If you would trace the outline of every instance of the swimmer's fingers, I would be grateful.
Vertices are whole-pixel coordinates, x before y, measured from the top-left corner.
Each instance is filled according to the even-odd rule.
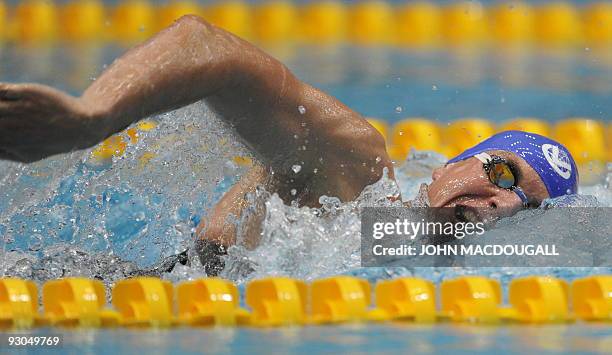
[[[35,105],[41,102],[40,96],[35,92],[40,92],[40,89],[34,84],[0,84],[0,119],[5,121],[17,118],[21,118],[25,112],[28,105]]]
[[[63,92],[44,85],[27,83],[25,84],[6,84],[0,83],[0,103],[21,102],[40,103],[46,101],[57,101],[68,100],[73,98]]]
[[[17,101],[23,99],[26,95],[28,88],[31,84],[12,84],[0,83],[0,102],[4,102]]]

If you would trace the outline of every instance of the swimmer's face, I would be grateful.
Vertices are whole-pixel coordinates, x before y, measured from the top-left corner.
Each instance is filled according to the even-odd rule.
[[[428,195],[431,207],[466,208],[475,212],[481,220],[489,220],[513,215],[523,208],[522,201],[516,193],[510,190],[501,188],[490,182],[483,168],[483,163],[476,158],[472,157],[455,163],[449,164],[434,170],[431,183],[428,190]],[[547,189],[537,173],[522,159],[512,153],[504,151],[489,151],[489,155],[496,155],[506,159],[516,173],[516,184],[522,188],[529,200],[530,206],[539,206],[544,199],[548,197]]]

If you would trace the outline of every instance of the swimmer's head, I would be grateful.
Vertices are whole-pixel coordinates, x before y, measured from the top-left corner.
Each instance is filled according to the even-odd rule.
[[[544,199],[577,193],[578,173],[576,165],[569,151],[560,143],[540,135],[518,131],[505,131],[495,135],[449,160],[446,165],[435,170],[432,177],[433,181],[427,190],[431,207],[467,207],[486,210],[495,217],[509,216],[526,207],[538,207]]]

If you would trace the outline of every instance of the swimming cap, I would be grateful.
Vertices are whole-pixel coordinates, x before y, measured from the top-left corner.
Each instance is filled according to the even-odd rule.
[[[578,172],[575,162],[567,148],[553,140],[537,134],[520,131],[504,131],[489,138],[448,161],[448,163],[452,163],[467,159],[485,151],[500,150],[514,153],[521,158],[537,172],[546,187],[550,197],[552,198],[568,194],[577,194]]]

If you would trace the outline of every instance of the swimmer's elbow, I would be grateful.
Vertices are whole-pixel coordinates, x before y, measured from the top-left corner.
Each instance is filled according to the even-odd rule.
[[[368,131],[368,135],[367,140],[371,146],[373,150],[377,151],[379,153],[383,153],[381,154],[386,155],[386,144],[385,139],[379,131],[375,129],[371,129],[369,130]]]
[[[189,15],[184,15],[179,18],[174,22],[173,26],[177,26],[189,28],[196,29],[204,27],[209,27],[212,25],[201,17],[197,15],[191,14],[187,14]]]
[[[375,157],[375,165],[380,167],[380,169],[374,169],[373,173],[374,175],[372,178],[377,181],[382,178],[383,172],[383,168],[387,168],[387,173],[389,178],[393,179],[394,175],[393,164],[387,152],[386,147],[386,143],[385,139],[379,131],[375,129],[370,131],[370,135],[369,142],[371,142],[371,150],[370,154]]]
[[[198,15],[189,14],[191,15],[185,15],[177,19],[167,30],[176,33],[180,33],[179,37],[186,39],[189,41],[207,42],[212,41],[212,35],[217,31],[223,31],[216,27]],[[194,43],[190,44],[194,46]]]

